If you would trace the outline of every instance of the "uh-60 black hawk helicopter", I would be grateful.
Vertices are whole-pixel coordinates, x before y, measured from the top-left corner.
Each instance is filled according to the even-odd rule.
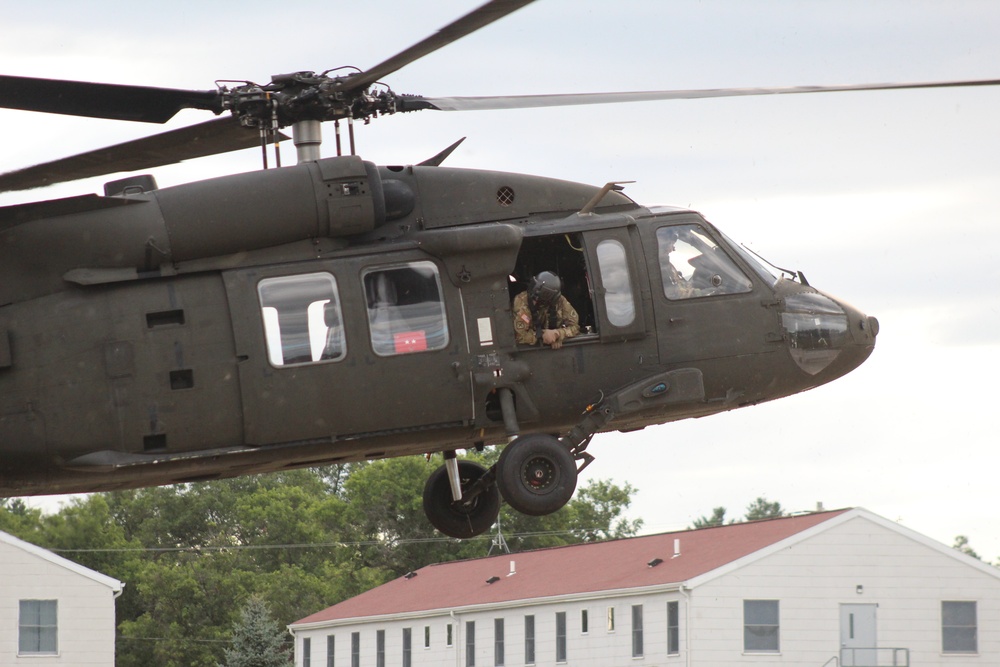
[[[858,367],[874,349],[878,321],[810,286],[802,275],[770,269],[690,209],[644,207],[622,194],[620,183],[596,187],[547,178],[440,166],[450,149],[416,166],[378,166],[340,150],[327,160],[319,157],[320,122],[355,120],[420,109],[459,110],[718,96],[992,84],[998,81],[475,98],[434,98],[397,94],[377,82],[403,66],[528,4],[531,0],[493,0],[370,70],[283,74],[262,85],[247,83],[197,91],[0,76],[0,108],[160,123],[186,107],[230,114],[204,123],[0,176],[0,191],[23,189],[90,176],[138,170],[258,144],[263,146],[291,126],[299,164],[159,189],[148,175],[109,182],[103,193],[0,208],[0,496],[88,492],[201,480],[321,464],[443,451],[444,463],[425,484],[424,505],[431,523],[446,536],[473,537],[493,525],[502,499],[521,512],[538,515],[555,511],[570,499],[592,435],[717,413],[790,395],[826,383]],[[544,271],[555,274],[578,316],[579,333],[557,346],[519,344],[515,336],[513,299]],[[507,443],[493,469],[456,458],[456,450]]]

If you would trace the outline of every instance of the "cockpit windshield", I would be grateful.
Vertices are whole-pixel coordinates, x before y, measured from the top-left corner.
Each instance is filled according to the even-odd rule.
[[[752,283],[725,252],[700,226],[690,224],[662,227],[656,233],[664,294],[668,299],[677,300],[717,295],[743,293],[752,291]]]
[[[768,265],[742,245],[736,243],[730,238],[723,233],[723,237],[726,241],[754,271],[763,280],[768,284],[773,286],[780,280],[780,276],[775,274]]]

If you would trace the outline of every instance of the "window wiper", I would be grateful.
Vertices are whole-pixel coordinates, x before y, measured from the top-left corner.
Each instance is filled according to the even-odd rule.
[[[797,280],[804,285],[808,287],[809,283],[802,271],[794,271],[777,266],[741,242],[741,247],[764,263],[782,273],[783,274],[787,274],[791,280]]]

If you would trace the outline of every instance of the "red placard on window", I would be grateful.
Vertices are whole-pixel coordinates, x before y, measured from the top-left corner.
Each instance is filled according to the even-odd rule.
[[[426,336],[424,331],[409,331],[394,334],[394,344],[396,353],[401,354],[424,351],[427,351],[427,345]]]

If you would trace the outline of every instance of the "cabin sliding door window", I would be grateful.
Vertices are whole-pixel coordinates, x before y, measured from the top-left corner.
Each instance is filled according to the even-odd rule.
[[[270,365],[278,367],[334,361],[344,358],[346,347],[340,301],[335,277],[328,273],[322,272],[264,279],[257,286]]]
[[[597,245],[597,254],[603,293],[604,304],[609,322],[618,327],[625,327],[635,322],[636,310],[628,261],[625,248],[619,241],[611,239],[602,241]]]
[[[389,356],[443,349],[448,345],[449,335],[439,273],[436,265],[428,260],[363,272],[363,280],[373,351],[380,356]]]

